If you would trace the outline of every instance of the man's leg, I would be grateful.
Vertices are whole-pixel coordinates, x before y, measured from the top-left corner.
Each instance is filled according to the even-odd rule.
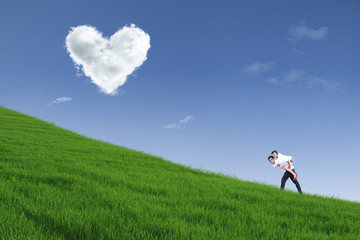
[[[295,180],[294,182],[294,177],[292,174],[290,177],[292,181],[295,185],[299,193],[302,193],[302,191],[299,183],[298,180]],[[291,170],[295,173],[296,173],[295,170],[296,169]]]
[[[281,189],[284,189],[285,185],[285,184],[288,179],[292,174],[286,171],[285,172],[281,180]]]

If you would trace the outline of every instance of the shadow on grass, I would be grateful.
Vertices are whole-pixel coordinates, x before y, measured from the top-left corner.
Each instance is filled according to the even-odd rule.
[[[66,239],[103,239],[104,237],[107,239],[112,239],[103,235],[105,234],[98,230],[96,226],[91,226],[91,232],[87,231],[77,224],[71,223],[67,224],[57,221],[52,217],[44,213],[35,213],[23,206],[22,207],[23,212],[28,219],[33,222],[37,225],[41,227],[45,234],[54,233],[59,237]]]

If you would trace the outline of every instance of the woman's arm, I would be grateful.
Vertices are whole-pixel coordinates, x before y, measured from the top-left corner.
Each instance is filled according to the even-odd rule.
[[[295,178],[296,176],[296,175],[291,169],[291,165],[290,161],[288,161],[288,165],[286,167],[285,165],[285,170],[292,174]]]

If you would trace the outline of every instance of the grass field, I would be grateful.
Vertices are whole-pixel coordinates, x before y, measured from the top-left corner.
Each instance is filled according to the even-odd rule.
[[[35,118],[0,107],[0,239],[355,239],[360,239],[360,204],[353,202],[280,190],[276,187],[242,181],[232,177],[183,166],[151,155],[87,138]]]

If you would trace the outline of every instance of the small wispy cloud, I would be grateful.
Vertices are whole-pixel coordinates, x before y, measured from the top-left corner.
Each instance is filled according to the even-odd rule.
[[[256,75],[261,73],[269,71],[273,68],[274,64],[273,62],[268,61],[268,62],[261,63],[263,62],[257,62],[252,64],[248,64],[243,67],[242,72],[246,74],[252,75]]]
[[[164,128],[169,129],[177,129],[181,127],[179,124],[169,124],[165,126],[164,127]]]
[[[298,42],[304,40],[316,41],[320,41],[326,38],[328,31],[327,27],[321,27],[316,30],[317,29],[312,29],[305,26],[305,21],[300,21],[296,24],[291,26],[289,30],[288,31],[289,38],[288,39],[293,42]]]
[[[327,91],[333,91],[339,89],[340,85],[338,82],[334,81],[330,81],[324,78],[315,76],[308,76],[306,80],[307,87],[312,88],[320,87]]]
[[[291,50],[293,53],[297,53],[295,54],[306,56],[311,54],[312,53],[302,51],[297,49],[293,49]]]
[[[177,123],[176,123],[169,124],[163,127],[166,129],[185,129],[185,125],[191,120],[194,120],[194,116],[190,115],[188,115],[183,119],[182,119]]]
[[[54,100],[49,104],[47,105],[49,106],[53,104],[57,104],[62,103],[69,102],[73,100],[73,98],[69,97],[61,97],[59,98],[58,98]]]
[[[289,83],[291,83],[303,81],[306,79],[306,72],[304,70],[300,69],[294,69],[296,70],[291,70],[283,75],[283,81]]]
[[[266,79],[267,82],[271,84],[280,84],[281,83],[279,78],[277,77],[273,77],[275,78],[270,78]]]
[[[303,69],[296,69],[292,70],[289,70],[291,71],[285,73],[280,76],[266,79],[266,80],[269,84],[289,86],[304,86],[311,89],[316,88],[321,88],[327,91],[332,91],[337,90],[340,86],[339,82],[329,80],[322,77],[307,74]]]

